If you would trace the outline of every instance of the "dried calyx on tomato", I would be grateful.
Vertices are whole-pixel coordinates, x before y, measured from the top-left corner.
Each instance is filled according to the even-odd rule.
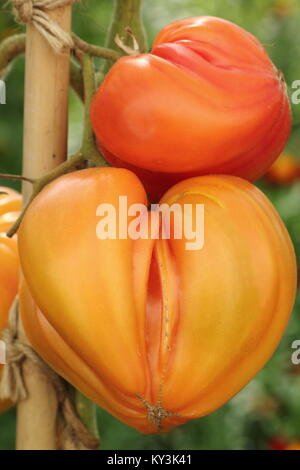
[[[121,58],[112,68],[102,83],[93,101],[91,116],[93,127],[101,148],[108,160],[116,166],[131,169],[140,177],[153,198],[176,182],[191,176],[210,174],[231,174],[253,181],[263,175],[282,150],[289,136],[291,125],[290,109],[284,80],[257,39],[237,25],[220,18],[210,17],[193,17],[171,23],[158,34],[150,53]]]
[[[288,233],[274,208],[264,195],[249,182],[232,176],[204,176],[183,181],[169,190],[161,201],[167,208],[176,203],[178,212],[191,208],[188,219],[200,203],[204,205],[204,245],[195,249],[186,249],[191,240],[184,231],[179,239],[174,234],[181,224],[180,218],[170,217],[171,230],[169,238],[146,236],[139,238],[111,234],[107,238],[98,233],[102,203],[111,208],[117,219],[116,228],[120,223],[120,197],[126,196],[128,207],[147,206],[146,194],[139,180],[128,170],[112,168],[95,168],[75,172],[61,177],[48,185],[32,202],[21,224],[18,239],[21,262],[26,281],[20,295],[21,312],[26,331],[34,347],[50,365],[91,399],[122,421],[145,433],[160,432],[209,413],[224,404],[251,380],[272,355],[285,329],[294,301],[296,282],[296,266],[294,253]],[[127,221],[128,230],[133,218],[132,211]],[[142,217],[152,216],[146,211]]]
[[[18,216],[22,203],[22,198],[17,192],[9,188],[4,187],[0,187],[0,340],[3,329],[7,326],[9,309],[17,293],[19,278],[19,263],[16,236],[11,239],[6,236],[6,233]],[[7,400],[0,400],[0,413],[12,404]],[[2,372],[2,354],[0,354],[0,375]],[[1,347],[1,353],[5,354]]]

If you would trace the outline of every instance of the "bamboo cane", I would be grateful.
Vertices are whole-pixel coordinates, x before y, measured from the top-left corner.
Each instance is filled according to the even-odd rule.
[[[27,29],[26,51],[25,94],[23,156],[23,173],[31,178],[38,178],[65,160],[67,155],[67,122],[69,75],[69,52],[59,56],[51,49],[49,45],[33,26],[29,25]],[[57,398],[54,390],[31,362],[25,361],[23,367],[23,373],[29,397],[18,405],[17,416],[17,439],[16,446],[18,450],[52,450],[56,448],[56,434]],[[49,15],[66,31],[70,31],[71,23],[71,5],[49,12]],[[24,201],[28,199],[31,189],[30,183],[24,182],[23,189]],[[24,342],[24,333],[20,325],[20,337]]]

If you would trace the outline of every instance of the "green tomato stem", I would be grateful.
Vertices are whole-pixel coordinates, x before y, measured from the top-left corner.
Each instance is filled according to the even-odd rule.
[[[25,181],[30,183],[33,184],[35,180],[22,175],[3,174],[2,174],[0,174],[0,179],[17,180]]]
[[[121,57],[122,54],[112,49],[110,49],[96,45],[91,44],[86,42],[73,33],[72,37],[76,48],[77,48],[82,52],[86,54],[88,54],[95,57],[102,58],[113,62],[117,60]]]
[[[17,34],[19,35],[14,35],[7,38],[3,40],[0,44],[0,78],[4,78],[9,69],[10,64],[20,55],[24,54],[25,48],[25,34]]]
[[[106,43],[106,47],[115,50],[124,56],[124,51],[116,44],[115,40],[118,35],[121,38],[124,44],[128,46],[132,46],[132,35],[134,36],[139,46],[139,51],[142,53],[146,52],[147,48],[147,43],[146,34],[142,19],[141,8],[142,0],[115,0],[114,10],[111,24],[108,33]],[[103,71],[107,72],[111,68],[111,63],[106,62]],[[128,33],[129,28],[132,34]]]

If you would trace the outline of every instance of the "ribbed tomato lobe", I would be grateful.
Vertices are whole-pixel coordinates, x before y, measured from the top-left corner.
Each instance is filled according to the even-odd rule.
[[[253,36],[236,25],[219,18],[207,17],[195,17],[175,22],[164,28],[155,40],[151,53],[122,58],[112,68],[102,83],[94,99],[91,112],[92,124],[100,146],[108,152],[110,161],[116,161],[118,166],[129,168],[141,178],[146,187],[150,187],[151,197],[156,198],[175,182],[189,177],[210,174],[231,174],[253,181],[262,176],[281,152],[287,141],[291,127],[291,115],[284,81],[262,46]]]

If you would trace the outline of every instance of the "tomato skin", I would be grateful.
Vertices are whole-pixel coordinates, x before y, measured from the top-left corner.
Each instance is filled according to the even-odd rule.
[[[100,203],[111,203],[117,209],[119,195],[127,195],[129,204],[148,204],[145,192],[137,177],[128,170],[113,168],[93,168],[66,175],[47,185],[30,206],[22,222],[18,236],[21,264],[27,284],[20,293],[20,306],[26,332],[35,348],[49,364],[85,394],[119,419],[144,433],[161,432],[214,411],[235,395],[263,366],[273,353],[284,331],[293,305],[296,288],[296,265],[294,252],[287,232],[273,206],[259,190],[244,180],[229,176],[215,176],[197,177],[178,183],[165,194],[161,202],[168,204],[205,204],[205,242],[202,250],[186,251],[187,239],[153,240],[111,239],[99,240],[96,236],[96,209]],[[162,414],[161,429],[152,417]],[[153,407],[151,414],[146,403]]]
[[[181,178],[209,174],[231,174],[253,181],[262,176],[281,152],[287,141],[291,127],[291,114],[284,81],[259,42],[250,34],[236,25],[220,18],[208,17],[194,17],[172,23],[162,30],[156,38],[151,53],[121,58],[112,68],[97,91],[92,105],[91,118],[94,131],[102,147],[126,166],[130,165],[152,172],[160,172],[165,191],[169,186],[169,180],[164,181],[165,174],[182,174]]]
[[[18,216],[22,203],[22,198],[17,192],[9,188],[4,187],[0,187],[0,192],[4,192],[7,194],[0,194],[0,337],[3,330],[7,325],[9,308],[17,293],[19,277],[19,265],[16,236],[11,239],[6,236],[7,231]],[[9,400],[0,400],[0,412],[5,411],[11,404]],[[0,365],[0,373],[1,375],[3,366]]]

